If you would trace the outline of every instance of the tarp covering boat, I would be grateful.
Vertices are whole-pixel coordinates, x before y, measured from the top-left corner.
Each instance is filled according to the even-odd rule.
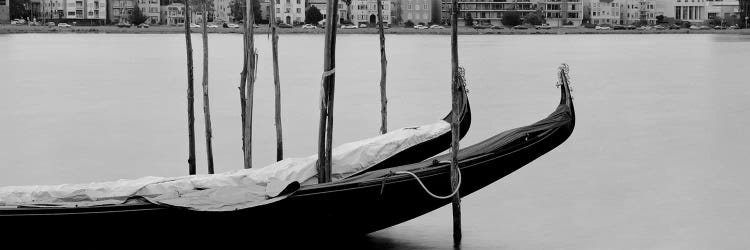
[[[199,175],[176,177],[145,177],[137,179],[85,184],[68,184],[49,186],[18,186],[0,187],[0,206],[35,205],[66,206],[75,207],[110,204],[120,204],[133,197],[140,196],[154,203],[188,208],[203,211],[222,211],[246,208],[269,202],[268,199],[293,193],[301,185],[317,184],[317,171],[316,167],[317,155],[307,157],[285,159],[262,168],[246,169],[211,175]],[[407,149],[450,132],[450,124],[440,119],[438,122],[422,126],[401,128],[379,136],[340,145],[333,149],[332,179],[336,181],[365,170]]]

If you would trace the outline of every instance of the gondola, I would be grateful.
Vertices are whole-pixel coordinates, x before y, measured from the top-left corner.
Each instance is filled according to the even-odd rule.
[[[0,229],[3,236],[38,234],[37,238],[72,240],[79,243],[98,242],[130,242],[134,240],[149,239],[148,244],[153,244],[154,240],[162,243],[234,241],[250,245],[273,238],[281,238],[290,241],[322,235],[326,240],[337,241],[353,235],[361,235],[387,228],[417,217],[450,203],[450,199],[437,199],[427,194],[424,187],[437,194],[447,194],[451,193],[449,155],[445,154],[415,163],[371,170],[336,182],[303,186],[283,200],[251,208],[225,212],[204,212],[153,204],[136,198],[126,204],[72,208],[38,207],[20,207],[0,209]],[[459,150],[458,156],[461,179],[460,194],[464,197],[506,176],[563,143],[572,133],[575,122],[574,108],[566,73],[560,70],[560,103],[551,115],[533,124],[505,131],[476,144]],[[413,173],[417,178],[404,172]]]

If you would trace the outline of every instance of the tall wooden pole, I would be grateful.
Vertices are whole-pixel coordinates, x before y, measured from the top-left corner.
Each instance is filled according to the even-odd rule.
[[[243,30],[243,67],[241,73],[241,79],[239,87],[239,91],[241,110],[241,119],[242,141],[242,147],[243,155],[244,157],[245,151],[245,147],[246,133],[245,129],[246,125],[246,99],[245,95],[247,78],[248,73],[247,69],[248,67],[248,49],[247,47],[248,43],[246,34],[247,30]],[[244,15],[243,19],[243,23],[247,23],[247,15]],[[249,165],[244,165],[244,168],[249,168]],[[243,164],[245,162],[243,157]]]
[[[381,134],[387,133],[387,107],[386,84],[386,76],[387,62],[385,50],[385,40],[383,23],[382,12],[382,0],[377,0],[377,16],[379,21],[378,25],[380,36],[380,45],[381,67],[380,91],[381,97],[381,126],[380,130]]]
[[[195,149],[194,108],[193,73],[193,62],[191,34],[190,25],[190,10],[189,1],[185,1],[185,33],[187,56],[188,85],[187,88],[188,114],[189,157],[188,159],[189,167],[189,174],[192,175],[196,174]]]
[[[252,3],[253,0],[246,0],[247,20],[244,24],[245,26],[246,45],[247,61],[247,84],[246,88],[245,123],[244,132],[245,136],[244,145],[244,164],[245,168],[252,168],[252,149],[251,145],[252,139],[252,125],[253,103],[254,86],[256,74],[256,55],[254,45],[254,39],[253,35],[254,31],[254,19]]]
[[[210,113],[209,100],[208,77],[208,48],[207,23],[208,2],[204,0],[202,13],[203,18],[202,22],[203,26],[202,38],[203,42],[203,80],[202,84],[203,90],[203,99],[204,105],[203,109],[204,113],[205,126],[206,148],[207,152],[208,174],[214,174],[214,166],[212,146],[212,133]]]
[[[280,81],[278,63],[278,35],[276,19],[275,12],[275,0],[271,0],[271,9],[270,13],[272,38],[272,49],[273,65],[274,75],[275,97],[275,120],[277,143],[277,161],[281,161],[283,158],[283,141],[282,134],[281,111],[281,96]]]
[[[452,190],[458,189],[458,158],[460,125],[459,121],[460,95],[461,95],[459,85],[462,84],[460,79],[458,59],[458,41],[457,37],[458,17],[459,12],[457,0],[452,0],[452,27],[451,44],[452,88],[452,120],[451,124],[452,136],[451,159],[451,178]],[[453,216],[454,245],[460,245],[462,236],[461,227],[460,194],[458,190],[452,200]]]
[[[324,55],[324,71],[321,89],[321,107],[319,128],[318,149],[318,161],[317,166],[319,183],[331,182],[331,153],[333,125],[333,113],[335,81],[335,53],[336,31],[336,26],[338,19],[338,0],[328,0],[327,7],[326,29]]]

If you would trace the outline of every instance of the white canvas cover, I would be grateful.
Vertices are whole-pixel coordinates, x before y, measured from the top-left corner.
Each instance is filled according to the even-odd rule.
[[[262,168],[245,169],[210,175],[199,175],[176,177],[145,177],[137,179],[85,184],[69,184],[45,186],[16,186],[0,187],[0,206],[8,206],[38,204],[53,204],[57,206],[80,206],[123,203],[128,197],[141,196],[152,202],[204,211],[224,211],[245,208],[261,204],[276,196],[284,189],[297,182],[308,185],[317,183],[316,154],[308,157],[285,159]],[[332,180],[336,181],[366,169],[414,145],[433,139],[451,130],[450,124],[442,120],[435,123],[423,126],[402,128],[379,136],[340,145],[333,149],[332,162]]]

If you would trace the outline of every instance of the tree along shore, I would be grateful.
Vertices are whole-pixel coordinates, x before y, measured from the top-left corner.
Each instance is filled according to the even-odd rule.
[[[457,31],[462,35],[485,34],[503,35],[508,34],[750,34],[750,29],[720,30],[692,30],[688,29],[670,30],[598,30],[580,27],[572,28],[563,28],[516,30],[508,28],[500,29],[478,29],[460,26]],[[60,27],[9,25],[0,25],[0,34],[27,33],[113,33],[156,34],[184,33],[184,27],[178,26],[152,26],[148,28],[121,28],[114,26],[86,26]],[[395,27],[384,30],[386,34],[416,34],[451,35],[450,26],[443,29],[419,29],[399,27]],[[282,34],[325,34],[324,29],[304,29],[300,27],[277,29]],[[336,33],[345,34],[378,34],[378,28],[338,29]],[[242,28],[209,28],[207,33],[231,33],[242,34]],[[265,24],[256,29],[256,34],[266,34],[271,31]],[[192,28],[192,32],[199,34],[202,28]]]

